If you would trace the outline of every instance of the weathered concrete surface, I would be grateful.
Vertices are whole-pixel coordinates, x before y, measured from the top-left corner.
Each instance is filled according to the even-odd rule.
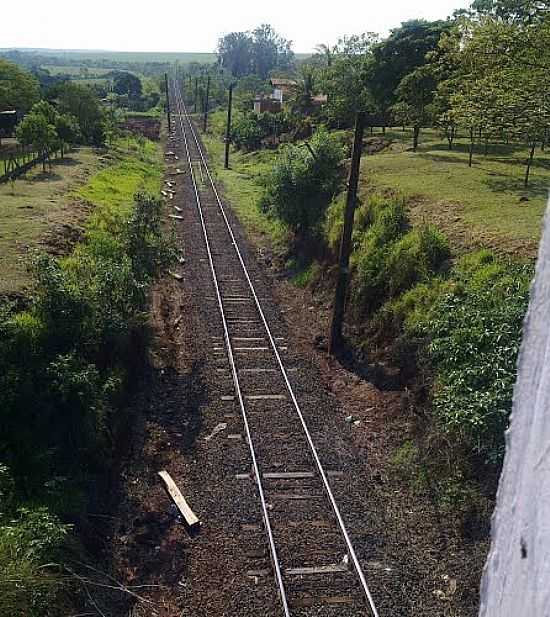
[[[537,267],[519,361],[518,378],[515,389],[511,427],[507,436],[507,446],[503,472],[501,476],[493,525],[492,545],[482,580],[480,617],[550,617],[550,215],[547,211]]]

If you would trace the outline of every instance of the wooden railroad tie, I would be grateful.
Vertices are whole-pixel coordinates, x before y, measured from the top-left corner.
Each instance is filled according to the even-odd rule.
[[[189,530],[196,531],[200,528],[201,523],[186,501],[181,492],[167,471],[163,470],[158,473],[163,482],[166,491],[180,512]]]

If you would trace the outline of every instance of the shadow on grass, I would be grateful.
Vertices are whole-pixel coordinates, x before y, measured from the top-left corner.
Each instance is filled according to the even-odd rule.
[[[31,182],[36,183],[52,181],[57,181],[62,179],[62,175],[52,172],[54,171],[40,171],[39,173],[31,178],[30,179]]]
[[[493,192],[502,193],[515,193],[519,196],[538,197],[547,197],[550,186],[550,178],[541,178],[531,177],[527,188],[524,187],[524,181],[522,177],[513,177],[502,175],[498,177],[487,177],[484,182]]]
[[[54,159],[51,164],[55,167],[59,166],[62,167],[74,167],[80,165],[79,161],[71,157],[65,156],[67,157],[65,157],[61,159]]]

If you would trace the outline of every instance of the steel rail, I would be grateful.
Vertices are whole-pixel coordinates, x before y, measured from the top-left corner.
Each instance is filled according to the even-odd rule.
[[[252,294],[267,335],[295,409],[301,423],[317,468],[322,479],[325,490],[331,504],[350,556],[373,617],[380,617],[360,563],[355,551],[326,474],[304,417],[292,387],[286,370],[283,363],[276,343],[270,328],[239,248],[237,241],[212,177],[201,146],[183,100],[181,99],[182,106],[185,113],[185,117],[189,126],[208,177],[240,263]]]
[[[201,201],[192,165],[192,161],[181,113],[183,102],[176,83],[175,92],[176,108],[180,110],[178,115],[181,131],[183,136],[188,163],[205,242],[211,272],[218,304],[222,320],[225,340],[235,389],[238,399],[244,424],[257,486],[259,493],[265,526],[268,537],[272,561],[275,569],[275,576],[285,617],[291,617],[287,596],[270,520],[262,481],[256,454],[254,447],[250,428],[234,357],[233,349],[218,281],[216,269],[214,263],[208,234],[202,210]]]

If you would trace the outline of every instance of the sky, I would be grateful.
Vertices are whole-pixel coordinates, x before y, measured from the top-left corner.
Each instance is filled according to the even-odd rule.
[[[80,0],[26,0],[22,10],[20,2],[2,2],[2,22],[13,26],[1,29],[0,47],[22,47],[68,49],[94,49],[118,51],[214,52],[219,36],[232,31],[252,29],[262,23],[269,23],[284,37],[293,41],[294,52],[312,52],[318,43],[335,43],[340,36],[367,32],[375,32],[384,35],[403,21],[413,18],[437,19],[448,17],[455,9],[468,7],[472,0],[340,0],[335,2],[326,0],[209,0],[191,2],[187,0],[150,2],[130,0],[96,0],[84,2]]]

